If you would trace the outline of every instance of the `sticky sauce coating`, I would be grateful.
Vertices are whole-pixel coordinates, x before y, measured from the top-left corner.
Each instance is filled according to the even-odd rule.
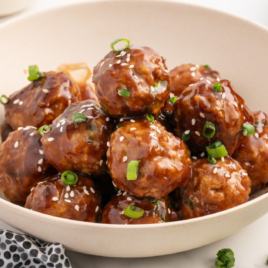
[[[204,80],[186,88],[175,104],[174,119],[175,132],[178,137],[182,137],[183,133],[191,135],[187,143],[193,155],[198,157],[204,155],[206,152],[206,146],[210,145],[214,142],[219,140],[224,144],[229,154],[232,155],[235,150],[245,138],[242,132],[244,123],[254,124],[254,119],[252,114],[247,107],[243,99],[233,90],[229,81],[227,80],[221,80],[222,90],[220,93],[213,90],[214,83]],[[204,125],[208,122],[215,124],[215,135],[210,139],[204,136],[203,133]]]
[[[17,204],[24,205],[25,201],[31,190],[38,182],[42,181],[49,176],[56,173],[56,171],[48,162],[43,152],[43,148],[40,139],[42,138],[34,127],[26,127],[26,128],[14,131],[15,132],[10,133],[6,141],[0,145],[0,189],[10,201]]]
[[[149,197],[160,198],[165,196],[177,187],[185,186],[190,176],[191,170],[191,165],[190,154],[187,148],[181,140],[177,138],[171,133],[167,132],[163,126],[157,122],[151,123],[145,118],[141,119],[133,120],[126,122],[121,122],[122,126],[115,131],[111,136],[107,153],[108,162],[108,166],[112,178],[115,184],[118,188],[138,197]],[[127,168],[130,161],[135,160],[140,161],[136,180],[127,180]]]
[[[168,196],[160,199],[146,198],[141,199],[125,194],[119,192],[118,196],[112,198],[112,199],[105,207],[103,211],[102,219],[101,223],[116,224],[144,224],[161,223],[166,222],[177,221],[179,218],[178,212],[172,208],[172,204],[173,200]],[[133,205],[138,207],[144,210],[144,214],[139,218],[132,218],[128,216],[124,215],[124,211],[129,205]]]
[[[98,104],[91,100],[86,100],[71,105],[55,120],[51,126],[52,130],[47,134],[42,137],[42,143],[44,148],[44,152],[48,160],[57,170],[62,172],[66,170],[76,171],[81,173],[90,175],[91,174],[98,175],[105,172],[105,164],[108,138],[112,131],[113,127],[109,117],[101,110]],[[83,114],[85,121],[80,123],[74,123],[73,115],[77,113]]]
[[[9,102],[5,106],[5,117],[7,122],[14,130],[20,127],[33,126],[38,128],[44,125],[48,125],[67,108],[71,104],[81,99],[79,87],[63,73],[48,72],[44,73],[44,77],[34,81],[21,90],[14,93],[9,97]]]
[[[112,51],[102,60],[95,66],[93,73],[93,82],[95,86],[97,96],[104,109],[111,115],[115,117],[130,116],[140,116],[147,113],[158,114],[161,108],[169,95],[170,89],[170,80],[165,61],[159,54],[149,47],[139,47],[131,46],[123,52],[116,52]],[[123,88],[128,91],[128,97],[124,96],[120,93]]]
[[[89,178],[78,174],[78,182],[74,185],[65,185],[61,179],[61,174],[57,174],[43,182],[38,184],[32,191],[30,195],[28,196],[25,207],[34,211],[58,217],[74,220],[92,222],[96,222],[99,220],[101,213],[101,197],[93,182],[94,181]]]
[[[224,157],[223,159],[219,159],[215,165],[210,164],[206,159],[200,159],[193,162],[192,175],[187,185],[181,189],[181,209],[184,219],[188,219],[207,215],[226,210],[244,203],[248,201],[251,188],[251,181],[247,173],[239,164],[239,163],[230,157]]]

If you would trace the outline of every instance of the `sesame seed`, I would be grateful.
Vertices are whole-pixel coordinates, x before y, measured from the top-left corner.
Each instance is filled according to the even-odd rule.
[[[224,157],[221,157],[221,159],[224,163],[225,160]]]
[[[69,194],[67,192],[64,196],[66,199],[69,198]]]
[[[56,128],[60,127],[60,123],[57,123],[56,127],[58,127]]]
[[[196,156],[192,156],[192,159],[197,160],[197,157]]]
[[[60,130],[60,132],[63,132],[63,127],[61,127]]]
[[[96,213],[99,209],[98,205],[95,210]]]
[[[240,173],[244,176],[248,176],[249,175],[245,172]]]
[[[37,185],[43,184],[43,181],[39,182],[38,181]]]
[[[205,153],[203,152],[199,155],[202,157],[206,156],[205,155]]]
[[[19,98],[18,100],[17,98],[14,102],[13,100],[13,104],[16,104],[20,102]]]
[[[33,132],[29,135],[32,136],[36,133]]]
[[[102,67],[104,63],[104,60],[100,65],[100,67]]]
[[[116,63],[116,64],[120,64],[121,62],[120,58]]]
[[[31,190],[31,192],[36,188],[34,187],[32,187]]]
[[[125,120],[123,119],[122,117],[119,121],[121,122]]]
[[[157,127],[156,131],[160,134],[161,134],[161,132]]]
[[[236,106],[238,109],[238,104],[235,102],[233,102],[234,106]]]
[[[66,188],[66,191],[70,191],[70,187],[69,184]]]
[[[126,62],[129,62],[130,60],[129,56],[126,60]]]
[[[200,117],[205,118],[204,112],[203,114],[201,111],[200,116]]]
[[[260,134],[256,133],[253,135],[257,138],[259,138],[259,135]]]
[[[86,109],[89,110],[87,111],[94,110],[94,107],[91,107]]]
[[[195,119],[192,119],[192,125],[195,125]]]
[[[169,207],[168,210],[168,214],[171,214],[171,211]]]
[[[130,54],[131,53],[127,54],[127,58],[130,58]]]
[[[50,91],[48,89],[44,89],[42,90],[44,93],[48,93]]]
[[[129,68],[134,68],[134,65],[130,65]]]
[[[112,180],[112,184],[114,185],[115,188],[117,186],[115,184]]]
[[[54,139],[55,138],[51,137],[49,138],[48,139],[49,143],[50,142],[54,140]]]
[[[74,197],[74,191],[71,191],[70,193],[70,197]]]
[[[184,132],[186,135],[190,133],[190,130],[187,130]]]
[[[101,166],[103,164],[103,160],[100,160],[99,165]]]
[[[61,122],[61,125],[63,125],[67,122],[66,121],[64,118]]]
[[[192,67],[188,70],[193,71],[197,70],[196,69],[196,67]]]
[[[39,165],[43,164],[43,158],[41,158],[38,162]]]
[[[128,201],[132,201],[132,198],[128,197],[127,198]]]
[[[19,127],[18,130],[22,130],[23,128],[24,127]]]
[[[75,210],[79,211],[80,209],[79,205],[75,205]]]
[[[19,105],[22,105],[23,103],[23,101],[21,101],[20,100]]]
[[[71,105],[72,102],[70,98],[68,101],[68,105]]]
[[[70,203],[71,203],[71,200],[67,199],[64,199],[65,202]]]
[[[133,123],[136,121],[132,119],[129,121]]]
[[[110,142],[108,141],[107,143],[107,147],[110,147]]]
[[[89,192],[85,189],[84,188],[84,193],[87,195],[89,195]]]
[[[43,150],[39,150],[39,154],[43,155],[43,153],[44,155]]]
[[[58,201],[59,200],[58,197],[52,197],[52,201]]]
[[[108,116],[106,119],[107,122],[111,120],[110,119]]]
[[[14,148],[17,148],[19,146],[19,142],[17,140],[14,145]]]
[[[243,103],[242,105],[241,103],[241,109],[245,108],[244,107]]]
[[[85,117],[89,118],[87,119],[93,119],[94,117],[90,115]]]
[[[216,174],[218,169],[216,166],[213,170],[213,174]]]
[[[137,80],[139,80],[138,76],[134,75],[132,76]]]
[[[37,172],[42,172],[42,169],[39,165],[37,170],[39,171]]]
[[[124,192],[123,195],[124,196],[128,193],[126,192]]]
[[[200,136],[200,133],[197,131],[195,131],[195,134],[198,136]]]
[[[81,109],[85,107],[90,107],[94,106],[93,102],[92,104],[88,104],[84,105],[81,106]]]
[[[136,128],[134,127],[129,129],[131,130],[130,131],[136,130]]]
[[[112,67],[112,64],[109,64],[109,67]]]
[[[121,136],[119,140],[120,140],[120,142],[124,140],[124,136]]]
[[[90,191],[93,193],[95,193],[95,190],[91,187],[90,186]]]
[[[82,109],[79,113],[83,113],[85,110],[86,109]]]
[[[49,114],[50,113],[50,109],[48,108],[46,108],[45,111],[46,114]]]
[[[226,92],[222,93],[222,98],[225,99],[226,95],[225,93]]]
[[[225,177],[230,178],[231,177],[230,174],[226,173],[225,172]]]
[[[125,63],[121,63],[121,66],[127,66],[129,64]]]

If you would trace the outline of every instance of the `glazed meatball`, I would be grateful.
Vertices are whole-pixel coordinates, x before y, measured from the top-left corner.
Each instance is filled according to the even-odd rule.
[[[108,138],[112,131],[113,127],[109,117],[103,113],[98,104],[91,100],[86,100],[71,105],[55,120],[51,126],[51,131],[42,137],[42,142],[45,154],[49,162],[58,170],[62,172],[66,170],[76,171],[85,174],[99,175],[105,172],[105,164]],[[81,117],[75,118],[76,114]]]
[[[8,103],[4,105],[5,109],[5,117],[7,122],[14,130],[20,127],[25,127],[29,125],[39,128],[43,125],[49,125],[58,116],[71,104],[80,100],[80,91],[78,86],[63,73],[48,72],[44,73],[44,77],[38,79],[32,82],[27,86],[21,90],[14,93],[9,97]]]
[[[220,77],[218,72],[209,68],[210,67],[205,67],[201,65],[191,64],[184,64],[179,66],[178,66],[171,70],[169,74],[170,74],[171,84],[171,92],[176,96],[180,96],[184,89],[188,87],[190,85],[200,81],[201,80],[205,79],[209,79],[212,81],[219,81]]]
[[[41,138],[34,127],[27,127],[10,133],[6,141],[0,145],[0,188],[8,199],[12,202],[20,205],[25,203],[26,199],[30,192],[31,188],[35,186],[39,182],[43,180],[47,177],[56,172],[52,166],[47,161],[43,153],[42,145],[40,140]]]
[[[116,187],[138,197],[149,197],[160,198],[165,196],[173,190],[178,187],[184,186],[187,182],[190,176],[191,168],[191,161],[189,157],[189,151],[181,140],[177,138],[171,133],[167,132],[163,126],[158,122],[151,123],[145,118],[133,120],[126,122],[124,121],[123,126],[117,129],[111,136],[109,145],[110,146],[107,152],[108,166],[111,176]],[[132,178],[128,178],[127,173],[128,169],[136,165],[136,177]]]
[[[168,196],[164,197],[160,199],[146,198],[140,199],[133,196],[121,194],[121,190],[118,195],[111,200],[105,207],[103,211],[101,223],[116,224],[140,224],[161,223],[166,222],[175,221],[179,220],[179,216],[177,211],[173,209],[172,199]],[[127,213],[127,210],[138,211],[139,215],[135,218],[130,214]]]
[[[28,196],[25,207],[34,211],[58,217],[74,220],[90,222],[98,222],[101,214],[100,204],[101,206],[101,197],[94,184],[93,180],[87,177],[78,174],[78,182],[73,185],[65,185],[61,179],[61,174],[58,174],[51,177],[45,181],[40,183],[34,188],[29,196]]]
[[[95,86],[97,96],[104,110],[108,112],[112,116],[117,117],[128,116],[130,117],[143,115],[147,113],[158,114],[161,108],[164,104],[169,95],[170,89],[170,80],[165,61],[159,54],[149,47],[141,47],[131,46],[124,51],[118,52],[112,51],[102,60],[98,63],[93,72],[93,82]]]
[[[255,135],[249,136],[245,138],[239,148],[234,152],[233,156],[241,165],[248,173],[250,178],[252,182],[252,193],[264,186],[268,181],[268,119],[267,115],[263,112],[260,111],[253,113],[255,121]]]
[[[3,143],[6,139],[7,139],[10,132],[13,132],[13,129],[7,124],[6,120],[4,120],[1,126],[1,139]]]
[[[187,219],[198,217],[226,210],[244,203],[248,200],[250,192],[251,181],[246,172],[239,164],[239,163],[230,157],[227,156],[219,159],[215,165],[211,164],[205,159],[200,159],[193,162],[191,178],[186,186],[181,189],[181,212],[186,220]]]
[[[194,84],[185,89],[175,104],[174,119],[175,132],[178,137],[187,137],[187,144],[189,148],[194,156],[201,156],[205,155],[206,147],[218,140],[224,144],[229,154],[232,155],[234,151],[240,144],[244,138],[243,131],[243,124],[246,123],[254,124],[254,117],[245,104],[244,100],[233,90],[229,81],[227,80],[222,80],[215,85],[221,85],[221,91],[219,92],[213,90],[215,83],[204,80],[195,84]],[[215,128],[215,134],[211,136],[211,132],[205,133],[210,128],[206,129],[206,124],[212,124]]]

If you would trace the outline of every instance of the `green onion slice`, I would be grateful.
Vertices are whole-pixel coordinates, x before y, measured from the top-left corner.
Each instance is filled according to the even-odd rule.
[[[203,136],[207,138],[212,138],[215,134],[215,125],[211,122],[206,122],[203,128]]]
[[[82,113],[76,113],[72,115],[72,118],[74,122],[75,123],[79,124],[77,123],[82,123],[86,121],[86,116]]]
[[[217,162],[215,158],[211,155],[208,156],[208,161],[212,164],[216,164]]]
[[[68,171],[63,172],[61,176],[61,178],[62,182],[66,185],[74,185],[78,182],[78,178],[77,174],[71,171],[67,170]]]
[[[30,65],[28,69],[29,74],[28,79],[29,81],[33,81],[38,79],[45,76],[44,75],[43,73],[39,71],[39,69],[37,65]]]
[[[3,105],[7,104],[9,102],[9,98],[5,95],[2,95],[0,99],[0,103]]]
[[[159,83],[157,81],[154,85],[154,87],[158,87],[159,85]]]
[[[42,136],[45,134],[47,134],[51,131],[51,127],[49,125],[45,125],[41,127],[40,127],[37,132],[38,132],[39,135]]]
[[[186,197],[186,204],[189,205],[192,210],[194,210],[196,206],[196,205],[190,198]]]
[[[220,82],[216,83],[213,85],[213,90],[217,92],[221,92],[222,90],[222,86]]]
[[[253,135],[255,134],[255,130],[254,126],[248,123],[244,123],[243,126],[243,130],[242,132],[244,136],[248,136]]]
[[[105,166],[105,170],[109,175],[110,173],[110,172],[107,166]]]
[[[88,141],[92,143],[93,141],[94,143],[94,138],[90,136],[88,137]]]
[[[230,268],[235,266],[235,262],[234,253],[231,249],[223,249],[219,251],[218,250],[217,257],[217,261],[215,262],[215,266],[218,268]]]
[[[181,140],[182,139],[184,141],[188,141],[190,138],[190,133],[187,134],[183,133],[182,136]]]
[[[146,117],[149,122],[154,123],[154,116],[150,114],[147,114]]]
[[[179,97],[174,96],[172,97],[168,100],[173,106],[175,104],[178,98]]]
[[[202,66],[208,69],[210,69],[212,68],[208,65],[204,65]]]
[[[137,180],[138,174],[139,165],[140,161],[138,160],[132,160],[128,163],[127,170],[127,180]]]
[[[126,49],[130,46],[130,41],[128,39],[120,38],[121,39],[117,39],[110,44],[111,49],[116,52],[118,52],[122,51]],[[122,42],[126,44],[120,48],[116,49],[115,46],[117,44]]]
[[[120,90],[119,93],[120,96],[127,98],[130,96],[130,91],[128,91],[128,90],[123,88],[123,89]]]
[[[220,158],[228,155],[228,153],[225,147],[222,143],[223,142],[217,141],[215,142],[211,145],[206,147],[206,149],[209,155],[210,155],[215,158]]]
[[[142,217],[145,211],[141,208],[137,206],[133,205],[129,205],[124,211],[124,215],[131,218],[137,219]]]

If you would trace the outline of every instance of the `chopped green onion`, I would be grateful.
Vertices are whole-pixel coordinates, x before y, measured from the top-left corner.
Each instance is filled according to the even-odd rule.
[[[103,111],[107,114],[109,114],[109,110],[101,103],[100,104],[101,106]]]
[[[62,182],[66,185],[73,185],[77,183],[78,182],[78,178],[77,174],[71,171],[67,170],[68,171],[63,172],[61,176],[61,178]]]
[[[188,141],[189,140],[191,135],[190,132],[187,134],[183,133],[181,139],[184,141]]]
[[[90,136],[88,137],[88,141],[92,143],[93,141],[94,143],[94,138]]]
[[[120,96],[127,98],[130,96],[130,91],[128,91],[128,90],[123,88],[123,89],[120,90],[119,93]]]
[[[213,85],[213,90],[217,92],[221,92],[222,90],[222,86],[220,82],[216,83]]]
[[[77,124],[82,123],[86,121],[86,116],[82,113],[76,113],[72,115],[72,118],[75,124],[76,122]]]
[[[45,125],[41,127],[40,127],[37,132],[38,132],[39,135],[42,136],[45,134],[47,134],[51,131],[51,127],[49,125]]]
[[[127,180],[137,180],[138,174],[139,165],[140,161],[138,160],[132,160],[128,163],[127,170]]]
[[[37,65],[32,65],[30,66],[29,66],[28,70],[29,74],[28,79],[29,81],[33,81],[38,79],[45,76],[44,75],[43,73],[39,71],[39,69]]]
[[[109,175],[110,173],[110,172],[107,166],[105,166],[105,170]]]
[[[150,114],[147,114],[146,117],[149,122],[153,123],[154,121],[154,116]]]
[[[212,68],[208,65],[204,65],[202,66],[208,69],[210,69]]]
[[[137,219],[142,217],[145,211],[141,208],[137,206],[133,205],[129,205],[124,211],[124,215],[131,218]]]
[[[244,136],[248,136],[253,135],[255,134],[255,130],[254,126],[248,123],[244,123],[243,126],[243,130],[242,132]]]
[[[189,205],[192,210],[194,210],[196,206],[196,205],[191,199],[187,197],[186,200],[186,204]]]
[[[3,105],[7,104],[9,102],[9,98],[5,95],[2,95],[0,99],[0,103]]]
[[[223,157],[227,155],[228,155],[228,153],[225,147],[220,141],[217,141],[215,142],[211,145],[206,147],[206,149],[209,155],[210,155],[215,158],[218,158]]]
[[[234,252],[230,249],[221,249],[223,250],[219,250],[217,254],[217,261],[215,262],[215,266],[218,268],[229,268],[234,267],[235,263]]]
[[[119,38],[121,39],[117,39],[110,44],[111,49],[116,52],[118,52],[122,51],[126,49],[130,46],[130,41],[127,39]],[[120,42],[125,42],[125,46],[121,47],[123,48],[116,49],[115,46],[115,45],[119,43]]]
[[[117,129],[123,127],[125,125],[121,124],[118,124],[117,127]]]
[[[207,138],[212,138],[215,134],[215,125],[211,122],[206,122],[203,128],[203,136]]]
[[[168,100],[173,106],[175,104],[178,98],[179,97],[174,96],[172,97]]]
[[[154,85],[154,87],[158,87],[159,86],[159,82],[156,82]]]
[[[208,157],[208,161],[212,164],[216,164],[217,162],[215,158],[213,156],[209,155]]]

